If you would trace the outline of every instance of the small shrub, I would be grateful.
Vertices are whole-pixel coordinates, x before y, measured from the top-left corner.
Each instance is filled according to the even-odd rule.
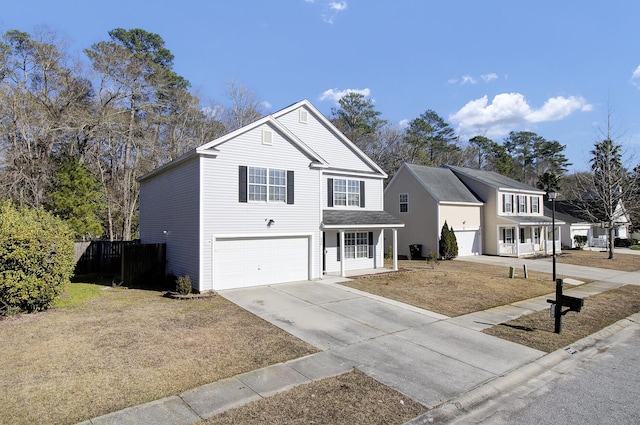
[[[617,247],[630,247],[633,245],[634,245],[630,239],[626,239],[616,238],[614,240],[614,246]]]
[[[187,295],[191,293],[192,289],[191,280],[189,276],[185,275],[186,276],[181,276],[176,279],[176,292],[177,292],[182,295]]]
[[[582,248],[586,245],[588,238],[588,237],[584,235],[575,235],[574,237],[574,241],[578,249],[584,249]]]
[[[430,265],[432,269],[435,269],[436,265],[438,265],[439,261],[438,260],[438,255],[430,251],[429,251],[426,257],[426,260]]]

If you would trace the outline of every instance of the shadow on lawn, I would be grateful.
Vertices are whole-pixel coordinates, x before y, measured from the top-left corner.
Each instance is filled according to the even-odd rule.
[[[96,273],[91,273],[87,274],[78,274],[73,276],[70,283],[82,283],[93,284],[101,286],[120,287],[124,287],[134,289],[138,289],[161,292],[170,291],[175,290],[175,278],[171,276],[168,276],[164,279],[146,280],[132,284],[125,285],[122,281],[119,275],[111,275]]]

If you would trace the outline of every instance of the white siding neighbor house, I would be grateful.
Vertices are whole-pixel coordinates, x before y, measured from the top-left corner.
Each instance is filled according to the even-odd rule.
[[[398,255],[411,257],[410,245],[421,245],[421,256],[437,255],[441,230],[445,222],[454,230],[457,239],[459,256],[482,255],[482,202],[448,169],[405,163],[398,170],[385,189],[385,210],[405,223],[405,227],[398,230]]]
[[[562,235],[562,247],[576,248],[574,236],[579,235],[587,237],[586,247],[595,247],[604,248],[608,247],[609,230],[604,223],[605,219],[601,217],[595,217],[599,214],[600,208],[588,205],[596,202],[594,201],[571,201],[561,200],[555,202],[556,217],[566,223],[561,227]],[[618,238],[625,239],[629,237],[629,232],[630,220],[620,201],[617,206],[614,213],[615,217],[613,233],[614,238]],[[549,201],[545,201],[545,214],[549,217],[552,213],[552,203]],[[591,215],[586,211],[587,207],[592,213]]]
[[[403,227],[399,220],[383,211],[383,181],[387,174],[341,133],[309,101],[303,100],[199,147],[145,175],[140,178],[140,235],[142,243],[166,243],[167,272],[178,276],[189,275],[195,288],[200,291],[216,290],[322,278],[325,273],[345,276],[348,271],[383,267],[384,255],[383,230]]]

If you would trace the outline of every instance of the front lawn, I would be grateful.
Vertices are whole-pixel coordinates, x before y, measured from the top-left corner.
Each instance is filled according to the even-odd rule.
[[[160,292],[119,288],[82,283],[72,283],[55,308],[41,313],[8,317],[0,322],[0,424],[71,424],[130,406],[154,400],[228,377],[316,352],[315,348],[239,308],[221,297],[187,301],[164,298]]]
[[[399,267],[409,272],[357,279],[342,284],[356,289],[399,301],[434,312],[453,317],[551,293],[555,291],[555,286],[549,274],[529,271],[528,279],[524,278],[523,269],[517,269],[515,279],[509,278],[509,268],[454,260],[452,261],[441,261],[433,267],[426,261],[399,261]]]

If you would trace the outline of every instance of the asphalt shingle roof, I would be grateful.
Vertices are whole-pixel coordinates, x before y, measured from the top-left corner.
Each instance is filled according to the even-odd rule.
[[[352,226],[370,226],[374,227],[379,226],[392,226],[403,225],[404,223],[385,211],[370,211],[348,210],[323,210],[323,225],[328,226],[343,226],[347,227]]]
[[[457,202],[482,203],[456,176],[451,170],[444,168],[439,168],[413,164],[406,164],[406,165],[439,202]]]
[[[543,193],[544,192],[526,184],[491,171],[480,170],[462,167],[446,165],[445,167],[452,170],[454,173],[467,176],[474,179],[481,181],[495,188],[513,189],[520,190],[535,191]]]

